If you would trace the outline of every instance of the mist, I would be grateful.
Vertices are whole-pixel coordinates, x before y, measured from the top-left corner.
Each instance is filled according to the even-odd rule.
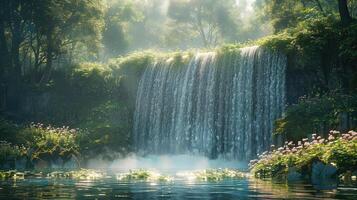
[[[225,168],[246,170],[248,166],[247,162],[233,160],[217,159],[211,160],[206,157],[202,156],[190,155],[186,154],[178,155],[149,155],[144,157],[133,154],[126,157],[112,161],[105,161],[101,159],[93,159],[88,162],[87,167],[95,169],[107,169],[112,171],[116,171],[125,172],[131,170],[138,169],[142,169],[158,171],[167,171],[171,172],[186,171],[197,170],[210,169]]]
[[[104,28],[103,45],[101,53],[102,60],[127,54],[132,52],[150,49],[164,51],[168,51],[185,50],[195,48],[212,48],[227,43],[243,43],[272,33],[269,23],[265,23],[258,17],[257,13],[260,9],[255,0],[230,0],[226,1],[178,0],[148,0],[142,1],[136,0],[132,1],[124,0],[108,0],[106,3],[106,11],[107,15]]]

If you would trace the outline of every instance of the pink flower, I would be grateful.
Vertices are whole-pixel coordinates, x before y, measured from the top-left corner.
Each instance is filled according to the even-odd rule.
[[[335,137],[333,135],[329,135],[328,140],[331,141],[335,140]]]

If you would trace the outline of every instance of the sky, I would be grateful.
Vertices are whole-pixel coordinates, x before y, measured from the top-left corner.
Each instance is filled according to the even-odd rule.
[[[247,2],[247,6],[246,7],[247,11],[252,11],[253,9],[253,5],[255,1],[256,0],[244,0]],[[240,1],[243,1],[241,0],[236,0],[236,2],[238,5]]]

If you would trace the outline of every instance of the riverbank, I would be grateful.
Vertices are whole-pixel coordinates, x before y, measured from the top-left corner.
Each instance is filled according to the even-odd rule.
[[[276,149],[272,147],[273,151],[266,152],[259,156],[259,159],[253,160],[250,163],[251,172],[258,178],[271,178],[274,180],[293,182],[304,181],[309,180],[312,184],[321,185],[337,184],[340,180],[346,183],[356,180],[357,170],[357,132],[353,131],[349,131],[348,133],[341,133],[337,131],[331,131],[326,139],[313,133],[310,139],[306,138],[296,143],[290,142],[286,142],[284,146]]]

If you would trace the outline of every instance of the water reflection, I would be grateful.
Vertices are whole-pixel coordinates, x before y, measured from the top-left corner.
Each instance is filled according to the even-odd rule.
[[[96,180],[46,179],[48,178],[35,178],[31,179],[12,181],[0,181],[0,199],[328,199],[357,199],[357,189],[349,186],[343,186],[333,190],[319,191],[313,188],[313,186],[305,183],[292,184],[290,185],[259,180],[251,178],[236,180],[228,180],[216,182],[197,181],[184,179],[175,179],[174,181],[164,182],[132,181],[119,181],[113,178],[108,178]]]

